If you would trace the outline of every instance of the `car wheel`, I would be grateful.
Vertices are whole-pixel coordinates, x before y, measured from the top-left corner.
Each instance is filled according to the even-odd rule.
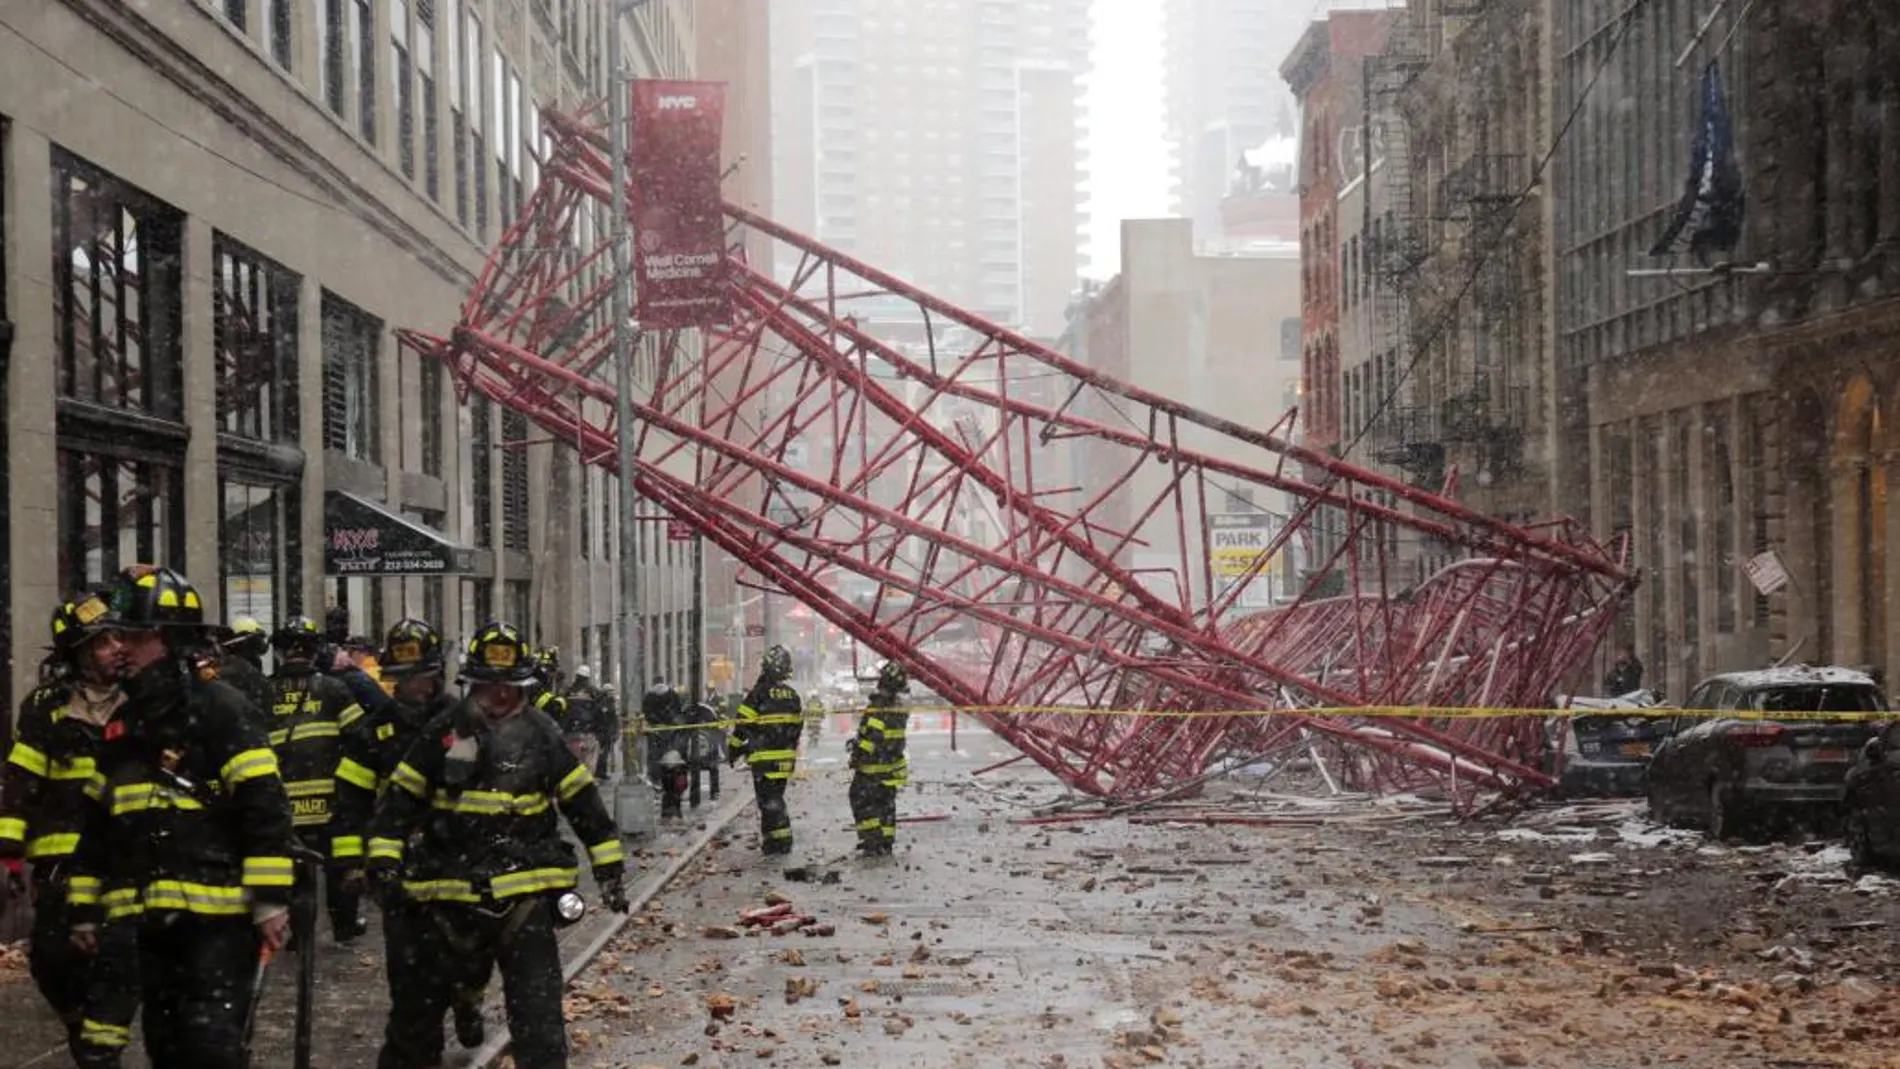
[[[1880,860],[1873,847],[1870,830],[1864,814],[1854,811],[1847,814],[1844,820],[1843,833],[1853,866],[1862,871],[1871,870],[1878,867]]]
[[[1710,785],[1708,809],[1708,833],[1711,840],[1724,841],[1738,837],[1742,831],[1742,822],[1739,808],[1727,786],[1718,782]]]

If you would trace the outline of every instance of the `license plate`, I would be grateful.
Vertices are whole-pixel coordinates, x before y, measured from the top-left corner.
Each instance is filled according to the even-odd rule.
[[[1651,744],[1644,742],[1627,742],[1620,745],[1619,751],[1622,756],[1631,757],[1649,756],[1651,752]]]
[[[1846,762],[1850,760],[1850,755],[1848,750],[1844,748],[1830,748],[1819,748],[1812,752],[1812,760],[1819,762]]]

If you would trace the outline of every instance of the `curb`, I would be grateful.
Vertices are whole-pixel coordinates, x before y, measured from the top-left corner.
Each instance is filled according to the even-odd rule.
[[[722,835],[727,827],[754,803],[750,791],[745,791],[709,820],[706,829],[664,870],[646,877],[629,895],[630,908],[626,914],[610,914],[611,919],[604,930],[597,935],[571,959],[563,963],[563,982],[564,986],[592,964],[595,958],[619,935],[635,914],[641,910],[701,854],[714,839]],[[512,1040],[505,1021],[494,1028],[486,1041],[472,1052],[465,1064],[470,1069],[492,1069]]]

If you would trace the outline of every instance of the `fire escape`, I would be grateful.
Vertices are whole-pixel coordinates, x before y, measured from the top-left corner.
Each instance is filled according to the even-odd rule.
[[[1527,532],[1265,430],[1235,425],[1115,379],[749,210],[727,204],[730,249],[723,280],[733,317],[694,345],[678,332],[659,337],[649,386],[627,400],[638,422],[635,490],[868,649],[893,660],[1077,790],[1112,797],[1149,797],[1193,783],[1216,760],[1317,747],[1362,788],[1438,786],[1456,799],[1550,782],[1535,764],[1544,731],[1537,717],[1449,718],[1357,715],[1365,706],[1536,706],[1593,653],[1631,586],[1612,554],[1574,524]],[[605,235],[582,224],[609,198],[607,140],[591,120],[549,111],[546,177],[503,238],[451,331],[401,333],[402,344],[447,366],[461,390],[523,414],[590,463],[616,467],[609,329],[597,314],[607,292]],[[1219,491],[1287,494],[1296,504],[1230,594],[1196,607],[1180,594],[1215,565],[1215,536],[1188,521]],[[1228,610],[1243,586],[1296,544],[1310,546],[1322,510],[1340,518],[1343,536],[1289,603],[1230,622]],[[1389,549],[1401,536],[1459,546],[1459,560],[1421,582],[1395,575]],[[859,312],[893,306],[924,327],[921,341],[896,346],[860,325]],[[776,246],[754,264],[739,251],[746,240]],[[794,494],[802,507],[778,511],[771,503]]]

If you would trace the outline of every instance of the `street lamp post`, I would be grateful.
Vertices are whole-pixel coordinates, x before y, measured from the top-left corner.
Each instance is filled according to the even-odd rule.
[[[627,156],[628,101],[622,63],[621,19],[650,0],[613,0],[606,48],[611,180],[611,289],[612,343],[616,383],[616,418],[620,480],[618,542],[620,601],[617,621],[621,643],[621,705],[631,729],[624,738],[641,739],[644,725],[639,699],[643,676],[641,622],[637,611],[638,565],[634,552],[636,524],[635,469],[635,432],[631,402],[633,350],[641,333],[632,321],[629,297],[631,236],[627,208],[628,187]],[[642,745],[624,746],[627,787],[618,796],[632,801],[637,810],[621,817],[623,830],[641,830],[650,816],[642,802],[649,803]]]

